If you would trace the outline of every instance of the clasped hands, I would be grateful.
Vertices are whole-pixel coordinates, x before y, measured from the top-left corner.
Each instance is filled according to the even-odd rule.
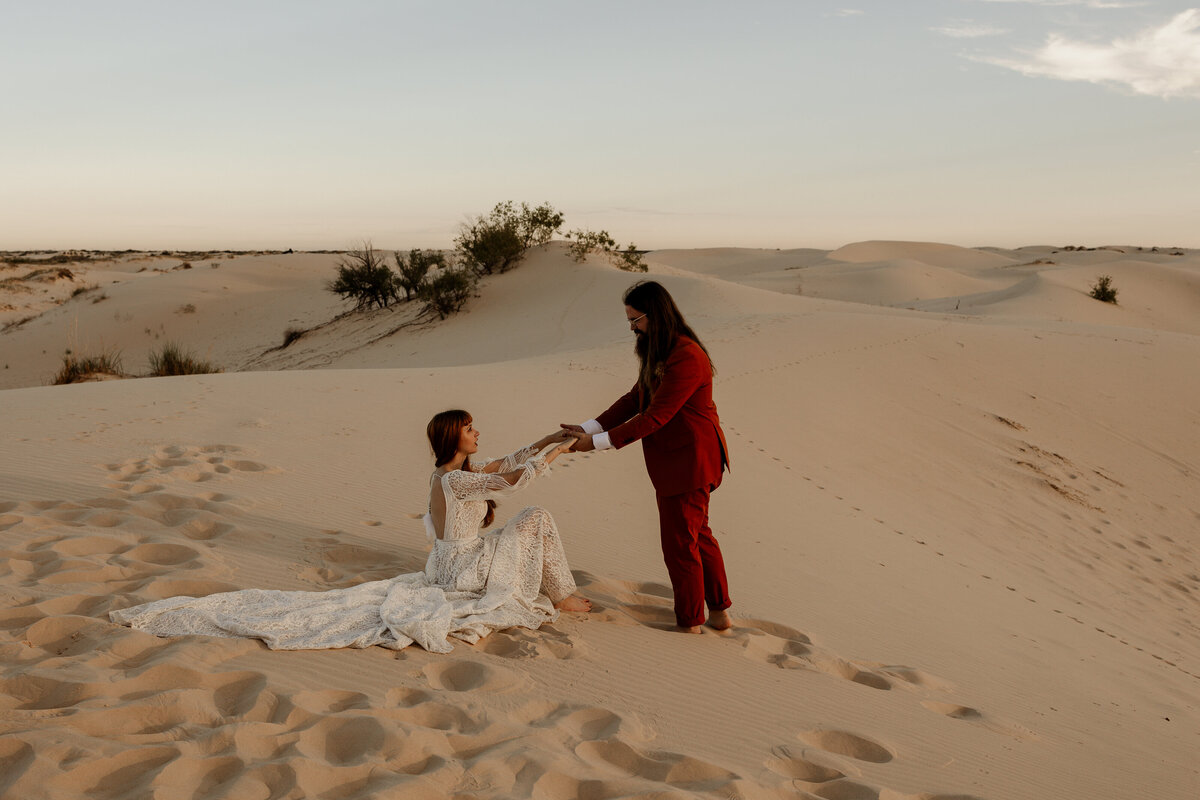
[[[560,430],[550,434],[543,439],[543,446],[551,444],[558,444],[554,451],[555,455],[568,452],[587,452],[595,449],[592,440],[592,435],[585,433],[581,425],[569,424],[560,424]]]

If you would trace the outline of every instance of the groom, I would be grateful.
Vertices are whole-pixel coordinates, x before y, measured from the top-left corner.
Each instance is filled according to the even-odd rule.
[[[641,439],[645,463],[657,496],[662,550],[672,585],[677,628],[688,633],[702,633],[708,606],[707,626],[722,631],[733,625],[727,609],[731,606],[722,554],[708,524],[709,499],[729,464],[726,444],[712,396],[713,369],[706,349],[686,322],[670,294],[656,281],[634,283],[624,294],[626,316],[635,335],[640,374],[634,387],[596,418],[580,425],[561,425],[576,437],[575,451],[618,449]]]

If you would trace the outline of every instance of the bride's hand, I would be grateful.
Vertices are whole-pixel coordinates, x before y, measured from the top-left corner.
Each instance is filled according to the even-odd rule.
[[[574,444],[575,440],[573,438],[568,442],[561,443],[556,446],[547,452],[545,457],[548,464],[551,462],[561,454],[570,452]]]

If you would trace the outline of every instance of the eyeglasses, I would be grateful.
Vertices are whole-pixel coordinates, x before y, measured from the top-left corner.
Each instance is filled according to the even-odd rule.
[[[627,320],[631,327],[632,327],[647,316],[647,314],[643,314],[635,318],[629,319]]]

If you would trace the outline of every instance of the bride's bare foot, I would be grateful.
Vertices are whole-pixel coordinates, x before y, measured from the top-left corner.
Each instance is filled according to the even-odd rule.
[[[710,612],[706,625],[716,630],[721,631],[727,630],[733,627],[733,621],[727,610],[715,610]]]
[[[675,631],[683,633],[696,634],[704,634],[703,626],[683,626],[677,625],[673,627]]]
[[[592,608],[591,601],[586,598],[574,595],[570,595],[555,605],[555,608],[562,611],[575,612],[590,612]]]

